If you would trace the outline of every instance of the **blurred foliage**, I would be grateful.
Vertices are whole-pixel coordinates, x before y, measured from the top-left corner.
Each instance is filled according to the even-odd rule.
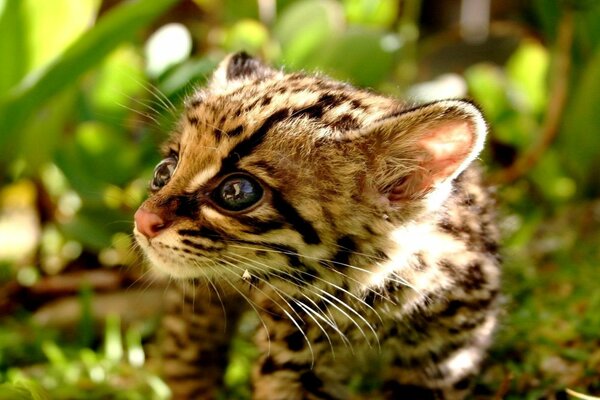
[[[74,272],[137,265],[129,237],[132,215],[145,196],[146,183],[158,158],[156,147],[174,124],[182,99],[205,80],[218,61],[229,51],[245,50],[289,70],[316,70],[399,97],[421,100],[470,95],[483,109],[492,127],[486,158],[492,183],[496,183],[506,246],[506,321],[477,390],[477,398],[537,399],[565,398],[564,388],[600,395],[600,298],[598,294],[600,227],[600,133],[600,5],[595,1],[542,0],[495,2],[485,39],[462,36],[458,20],[446,15],[430,18],[436,10],[458,10],[457,2],[414,0],[144,0],[130,1],[108,0],[0,0],[0,6],[0,224],[0,311],[3,315],[0,338],[0,399],[27,398],[166,398],[168,390],[145,361],[140,336],[133,325],[122,330],[116,317],[108,318],[104,335],[97,332],[90,310],[100,288],[76,280],[72,289],[80,307],[77,340],[49,327],[40,328],[31,317],[45,304],[55,302],[60,290],[47,295],[52,277],[67,277]],[[244,333],[235,341],[226,381],[232,398],[248,398],[248,371],[255,354]],[[450,73],[439,77],[434,70]]]

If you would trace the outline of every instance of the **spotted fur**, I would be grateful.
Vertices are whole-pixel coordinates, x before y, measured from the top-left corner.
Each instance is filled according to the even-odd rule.
[[[140,209],[161,219],[150,236],[134,228],[135,236],[153,267],[181,281],[181,286],[166,298],[169,309],[164,321],[164,372],[177,398],[215,398],[221,385],[229,340],[244,305],[259,314],[261,324],[255,340],[262,353],[253,373],[255,399],[348,399],[347,379],[373,360],[381,365],[381,396],[392,399],[462,399],[468,391],[492,337],[496,323],[499,278],[498,241],[491,202],[473,162],[481,150],[487,127],[475,105],[457,99],[415,106],[322,77],[274,70],[242,53],[224,59],[208,85],[190,97],[178,127],[163,149],[177,164],[167,183],[149,197]],[[228,212],[213,202],[214,191],[226,176],[240,171],[254,177],[265,191],[257,204],[240,212]]]

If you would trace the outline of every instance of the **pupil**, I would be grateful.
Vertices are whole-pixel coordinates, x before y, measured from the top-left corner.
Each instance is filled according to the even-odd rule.
[[[262,187],[252,180],[245,177],[236,176],[229,179],[222,183],[220,188],[217,192],[218,196],[212,198],[222,207],[231,211],[241,211],[255,204],[262,196]]]
[[[168,158],[160,162],[155,169],[152,184],[153,189],[155,190],[159,189],[167,184],[171,177],[175,169],[176,164],[176,160],[172,158]]]
[[[243,201],[245,198],[250,196],[253,190],[252,184],[246,180],[239,179],[229,183],[225,185],[224,190],[224,198],[228,201],[232,202],[236,202]]]

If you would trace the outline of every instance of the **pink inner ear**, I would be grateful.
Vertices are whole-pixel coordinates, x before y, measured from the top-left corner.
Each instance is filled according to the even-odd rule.
[[[431,186],[451,176],[465,160],[469,155],[473,147],[475,139],[472,127],[465,121],[458,122],[448,122],[434,129],[419,140],[418,144],[428,155],[421,166],[425,171],[426,176],[423,180],[423,189],[427,189]]]

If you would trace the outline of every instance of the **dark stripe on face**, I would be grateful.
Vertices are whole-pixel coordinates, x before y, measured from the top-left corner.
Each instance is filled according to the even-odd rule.
[[[175,215],[182,217],[188,217],[194,220],[199,210],[199,201],[195,196],[191,195],[184,195],[175,197],[170,201],[173,201],[175,206]]]
[[[284,222],[280,220],[262,220],[254,217],[244,216],[238,216],[237,220],[248,227],[243,231],[247,233],[258,234],[264,234],[269,232],[273,230],[282,229],[284,226]]]
[[[304,265],[300,260],[299,254],[297,250],[289,246],[264,242],[257,242],[245,240],[238,239],[234,241],[237,243],[263,247],[272,250],[274,250],[287,257],[288,261],[288,265],[298,268]]]
[[[254,133],[237,144],[230,152],[228,156],[223,159],[221,174],[235,169],[235,167],[240,160],[250,154],[258,146],[263,142],[266,134],[273,126],[275,124],[289,117],[291,113],[291,109],[280,109],[269,116]]]
[[[182,229],[177,231],[180,236],[194,237],[198,237],[212,239],[217,239],[221,240],[224,239],[224,235],[217,231],[203,225],[200,229]]]
[[[310,222],[303,218],[295,208],[291,204],[287,202],[279,192],[273,189],[272,192],[272,202],[273,206],[284,219],[289,222],[293,229],[297,231],[302,237],[306,244],[318,244],[322,242],[316,230]]]
[[[212,252],[218,249],[217,247],[213,246],[208,246],[198,243],[192,241],[188,239],[184,239],[180,242],[184,245],[201,251],[210,252]],[[195,255],[199,255],[200,254],[194,253]],[[182,250],[185,252],[186,249]]]

